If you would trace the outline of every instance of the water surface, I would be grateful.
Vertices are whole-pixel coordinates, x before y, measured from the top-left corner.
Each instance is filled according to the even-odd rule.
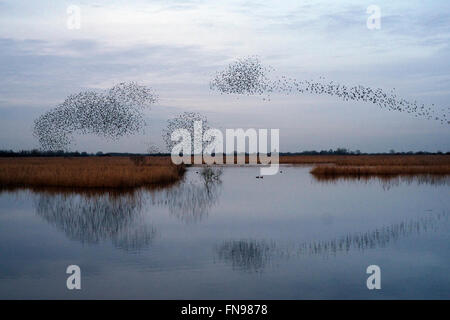
[[[356,180],[317,181],[309,173],[309,167],[284,166],[281,174],[255,179],[260,170],[255,167],[225,167],[220,180],[205,183],[195,167],[189,169],[183,182],[173,187],[152,191],[146,190],[124,193],[101,193],[19,190],[0,193],[0,298],[127,298],[175,299],[333,299],[450,298],[450,230],[449,215],[450,201],[448,184],[418,179],[382,181],[376,179]],[[80,265],[82,275],[82,290],[66,289],[66,267],[72,264]],[[380,266],[382,275],[382,290],[368,290],[366,286],[366,267],[373,264]]]

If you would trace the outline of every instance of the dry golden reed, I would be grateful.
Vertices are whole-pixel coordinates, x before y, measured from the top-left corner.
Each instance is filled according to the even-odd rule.
[[[0,158],[0,187],[60,187],[83,188],[131,188],[157,184],[164,184],[178,181],[183,175],[185,166],[176,166],[172,164],[170,157],[145,157],[143,161],[135,161],[129,157],[118,157],[56,158]]]
[[[329,164],[316,166],[310,171],[314,176],[333,176],[338,177],[353,176],[357,177],[366,176],[387,176],[410,175],[450,175],[450,155],[372,155],[368,156],[330,156],[330,160]],[[322,156],[325,158],[328,156]]]
[[[0,158],[0,188],[31,187],[109,188],[131,188],[154,185],[169,184],[180,180],[184,174],[185,166],[176,166],[172,164],[170,157],[159,157],[153,156],[151,157],[63,157],[7,158]],[[295,156],[280,156],[280,163],[285,164],[304,165],[317,164],[310,172],[317,177],[354,177],[414,175],[450,175],[450,155],[311,155],[297,155]]]

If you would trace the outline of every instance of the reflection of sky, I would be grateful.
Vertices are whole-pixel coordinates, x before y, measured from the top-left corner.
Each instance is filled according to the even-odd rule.
[[[285,167],[282,174],[255,180],[258,168],[225,168],[218,202],[212,205],[208,213],[194,223],[171,213],[170,205],[164,206],[164,192],[157,192],[154,198],[144,196],[138,222],[153,227],[156,235],[149,244],[136,251],[127,251],[108,239],[94,243],[84,242],[70,236],[70,216],[63,212],[59,220],[57,214],[44,216],[43,206],[38,213],[32,194],[0,194],[0,297],[107,298],[255,298],[448,298],[450,282],[448,215],[444,220],[441,212],[449,209],[448,187],[441,185],[417,184],[400,184],[386,191],[380,182],[341,181],[335,184],[316,183],[308,174],[308,168]],[[363,251],[355,247],[337,254],[330,252],[315,253],[300,251],[304,244],[328,244],[348,235],[353,238],[371,236],[378,229],[382,239],[373,248],[365,247]],[[82,270],[82,292],[69,292],[65,287],[65,268],[70,264],[79,264]],[[365,269],[371,264],[378,264],[382,270],[382,291],[376,292],[367,290]],[[408,226],[423,221],[428,222],[426,231],[422,223],[419,232],[409,232]],[[127,227],[128,220],[123,221],[119,215],[117,221],[118,227]],[[72,226],[82,232],[78,218]],[[114,223],[106,223],[105,228],[112,227],[114,232],[105,234],[115,234]],[[195,173],[189,169],[187,179],[191,180]],[[406,222],[406,233],[400,226]],[[60,228],[64,223],[68,229]]]
[[[38,114],[62,101],[67,95],[88,88],[106,88],[119,81],[135,80],[155,88],[162,100],[148,113],[149,123],[147,135],[112,142],[82,137],[75,148],[91,151],[102,149],[106,151],[145,151],[147,141],[161,144],[160,131],[167,117],[186,110],[204,112],[215,127],[248,127],[281,128],[281,150],[320,149],[341,146],[368,151],[405,150],[449,150],[448,126],[403,114],[384,111],[373,105],[353,102],[345,103],[329,97],[307,96],[274,96],[271,102],[263,102],[258,98],[234,98],[211,93],[208,87],[210,76],[237,57],[258,54],[263,61],[275,67],[279,73],[300,79],[316,79],[321,76],[350,85],[359,84],[387,89],[394,88],[404,98],[447,108],[449,97],[449,60],[450,4],[446,1],[377,1],[382,13],[381,30],[367,30],[366,25],[368,1],[341,1],[337,3],[313,1],[187,1],[95,1],[0,1],[0,148],[30,148],[36,145],[31,134],[32,121]],[[67,30],[66,25],[66,9],[69,4],[80,5],[82,21],[80,30]]]

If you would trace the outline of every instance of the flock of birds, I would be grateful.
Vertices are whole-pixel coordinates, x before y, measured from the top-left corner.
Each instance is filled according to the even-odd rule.
[[[270,73],[275,69],[264,66],[256,56],[250,56],[236,61],[228,65],[225,70],[216,73],[210,83],[210,89],[219,91],[222,94],[255,95],[265,95],[264,100],[270,99],[270,94],[275,93],[287,94],[298,93],[310,93],[314,94],[335,96],[345,101],[361,101],[375,104],[382,108],[394,111],[406,112],[418,117],[422,117],[439,121],[443,124],[450,124],[447,114],[450,108],[437,110],[434,105],[428,106],[419,103],[406,100],[397,96],[394,91],[386,92],[379,88],[375,89],[360,85],[352,86],[348,86],[331,81],[326,83],[324,77],[320,77],[320,81],[306,80],[301,81],[284,76],[276,78],[271,78]]]
[[[191,139],[190,146],[192,155],[194,152],[194,146],[196,143],[204,148],[208,141],[203,141],[203,136],[198,136],[194,134],[194,124],[196,121],[200,121],[202,126],[201,132],[205,133],[210,127],[208,124],[207,118],[201,114],[196,112],[184,112],[171,119],[167,120],[167,126],[162,131],[162,137],[167,149],[169,152],[173,149],[174,145],[178,143],[177,141],[172,141],[171,137],[173,132],[180,129],[184,129],[188,131],[190,135]]]
[[[139,132],[146,124],[143,115],[144,109],[157,101],[157,97],[151,88],[139,85],[135,82],[117,84],[104,92],[86,91],[68,96],[64,102],[35,120],[33,133],[44,150],[67,150],[73,139],[74,134],[93,134],[114,139]],[[439,121],[443,124],[450,124],[447,114],[450,108],[437,110],[434,105],[427,106],[416,101],[412,102],[399,97],[395,94],[394,90],[388,93],[379,88],[375,89],[361,85],[353,86],[346,86],[332,81],[328,82],[321,76],[319,81],[307,80],[300,81],[290,77],[271,77],[272,67],[265,67],[256,56],[250,56],[236,61],[228,65],[226,69],[216,73],[210,83],[211,90],[217,90],[223,94],[254,95],[263,95],[265,101],[273,93],[289,94],[296,93],[308,93],[335,96],[345,101],[361,101],[375,104],[382,108],[410,113],[416,117],[422,117]],[[196,113],[186,112],[169,121],[167,128],[163,132],[163,138],[169,151],[173,145],[170,134],[176,129],[187,129],[193,138],[193,122],[200,119],[205,126],[203,131],[209,128],[206,123],[206,118]]]
[[[133,82],[117,84],[104,92],[85,91],[68,96],[65,101],[53,109],[45,113],[35,120],[33,133],[38,140],[42,149],[47,150],[67,150],[75,133],[82,134],[93,134],[113,139],[133,134],[141,130],[145,125],[143,114],[145,108],[156,102],[157,98],[151,89]]]

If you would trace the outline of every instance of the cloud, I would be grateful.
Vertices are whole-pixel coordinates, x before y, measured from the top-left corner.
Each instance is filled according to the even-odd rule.
[[[273,127],[271,121],[288,131],[294,118],[307,122],[285,139],[287,147],[297,149],[297,141],[308,135],[323,148],[336,147],[335,143],[355,140],[350,131],[360,123],[366,123],[365,136],[373,138],[373,148],[384,150],[387,138],[380,138],[380,127],[395,140],[395,128],[400,124],[408,124],[417,132],[434,136],[428,140],[422,138],[419,149],[427,149],[426,140],[434,146],[437,140],[448,141],[449,130],[445,128],[431,128],[428,124],[381,113],[371,113],[368,109],[352,107],[353,112],[342,114],[337,112],[333,101],[308,97],[279,97],[264,105],[259,99],[237,99],[210,93],[208,84],[213,74],[235,59],[251,55],[259,55],[262,61],[273,66],[282,74],[299,79],[309,79],[321,76],[350,85],[359,83],[389,90],[394,86],[402,96],[444,106],[450,98],[449,61],[450,18],[445,14],[450,8],[449,1],[437,1],[433,3],[378,1],[382,14],[381,30],[367,30],[366,25],[366,3],[350,0],[336,2],[314,1],[134,1],[101,2],[79,1],[82,11],[82,29],[69,31],[66,27],[68,1],[55,2],[0,1],[0,118],[16,119],[32,110],[43,112],[62,102],[67,95],[88,89],[103,89],[122,81],[135,81],[154,88],[160,97],[160,102],[152,112],[161,112],[160,117],[166,116],[165,110],[210,112],[217,125],[228,126],[247,124]],[[1,141],[9,145],[28,146],[35,141],[15,140],[14,134],[2,127],[0,131]],[[333,119],[333,126],[342,128],[339,140],[330,141],[329,133],[320,119]],[[24,132],[31,132],[30,127],[19,121],[16,126]],[[316,105],[322,114],[318,115],[306,106]],[[403,141],[413,148],[414,142],[404,136],[399,143]]]
[[[56,45],[50,42],[29,40],[0,39],[0,91],[2,95],[3,105],[12,105],[24,103],[40,106],[64,99],[68,94],[87,88],[103,88],[124,80],[144,82],[148,85],[159,87],[163,90],[172,90],[183,87],[192,89],[196,86],[207,88],[207,82],[210,76],[223,57],[203,51],[199,48],[190,46],[141,45],[123,48],[116,48],[104,47],[100,41],[86,40],[72,40]],[[172,92],[171,98],[178,96]]]

